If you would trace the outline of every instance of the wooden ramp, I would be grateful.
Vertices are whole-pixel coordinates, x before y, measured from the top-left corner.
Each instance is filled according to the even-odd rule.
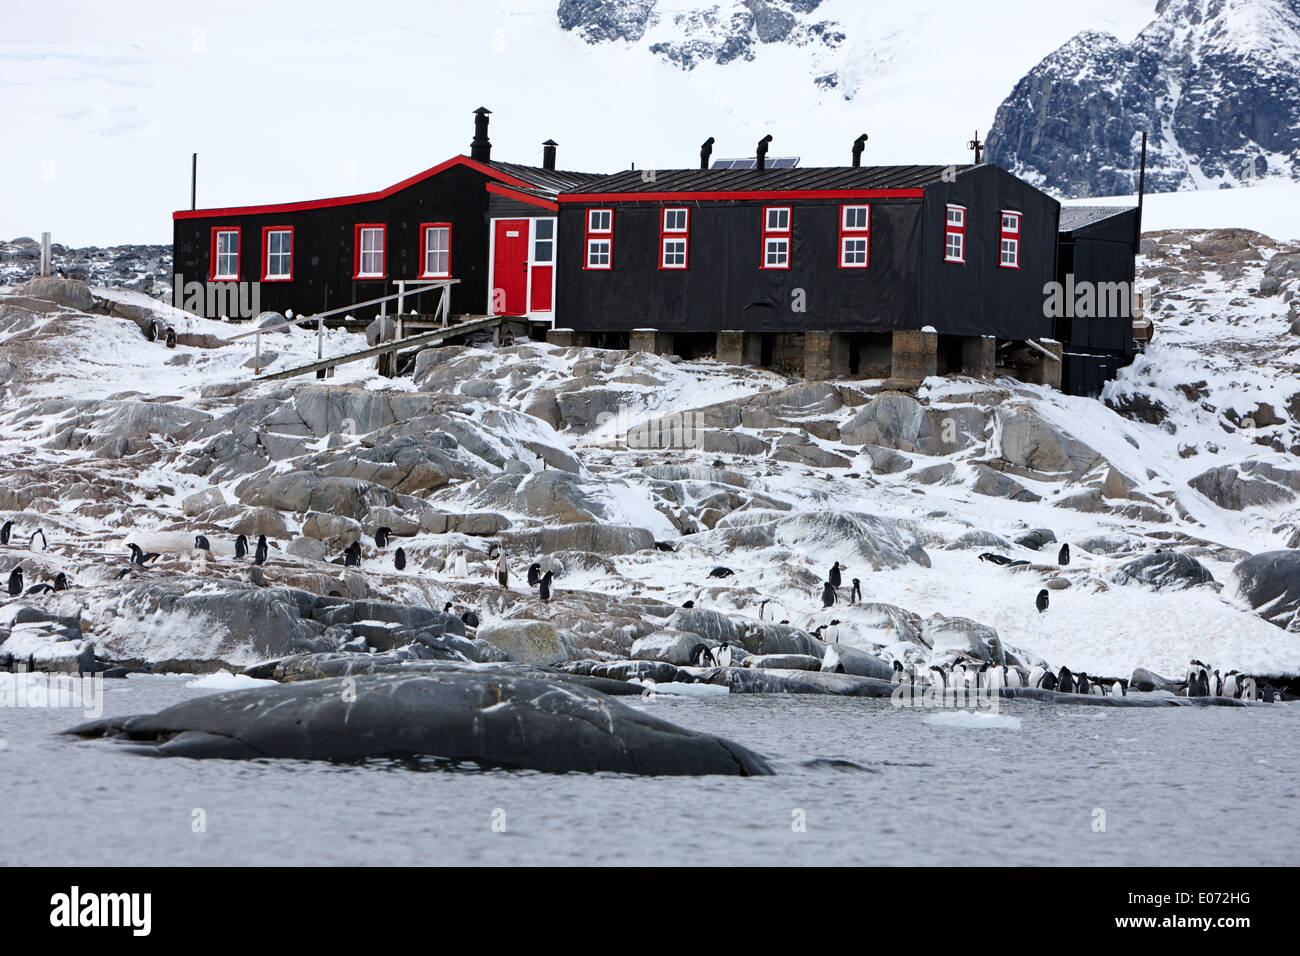
[[[409,336],[362,350],[322,359],[302,366],[257,376],[255,381],[266,381],[284,379],[335,368],[336,366],[379,357],[421,347],[430,347],[438,344],[447,338],[464,335],[493,328],[508,320],[506,316],[476,316],[461,322],[431,331]]]

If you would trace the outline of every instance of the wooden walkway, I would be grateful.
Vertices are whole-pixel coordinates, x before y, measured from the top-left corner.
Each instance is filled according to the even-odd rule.
[[[396,353],[414,348],[434,346],[446,339],[496,327],[507,321],[519,322],[519,319],[506,316],[475,316],[454,324],[443,326],[431,331],[409,336],[354,352],[322,359],[302,366],[257,376],[255,381],[266,381],[284,379],[331,369],[337,366]]]

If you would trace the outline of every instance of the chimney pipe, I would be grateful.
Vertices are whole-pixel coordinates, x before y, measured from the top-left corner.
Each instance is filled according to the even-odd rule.
[[[553,140],[549,139],[543,143],[543,168],[547,170],[554,170],[556,167],[556,151],[558,144]]]
[[[1137,208],[1135,245],[1140,245],[1141,235],[1143,206],[1145,187],[1145,173],[1147,142],[1147,133],[1143,131],[1142,136]]]
[[[756,156],[757,163],[756,168],[761,171],[766,169],[766,156],[768,149],[768,145],[773,139],[772,135],[768,134],[758,142]]]
[[[700,152],[700,170],[706,170],[709,168],[709,161],[715,139],[711,136],[701,145]]]
[[[488,136],[488,127],[490,111],[482,106],[474,111],[475,117],[475,133],[471,145],[470,159],[481,162],[490,162],[491,146]]]
[[[865,147],[865,144],[868,139],[868,134],[862,134],[854,140],[852,150],[852,167],[861,167],[861,157]]]

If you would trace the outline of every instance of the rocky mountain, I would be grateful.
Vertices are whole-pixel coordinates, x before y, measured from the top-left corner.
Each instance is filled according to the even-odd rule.
[[[1147,189],[1156,192],[1233,186],[1274,177],[1300,180],[1300,0],[1159,0],[1156,19],[1127,44],[1108,33],[1082,32],[1044,59],[1020,81],[999,107],[987,140],[990,160],[1053,192],[1066,196],[1117,195],[1136,192],[1140,134],[1148,132]]]
[[[756,48],[765,43],[836,48],[846,39],[838,23],[814,16],[822,0],[739,0],[691,9],[663,9],[667,5],[651,0],[560,0],[557,11],[560,28],[576,32],[589,42],[641,41],[652,27],[670,24],[677,38],[651,42],[650,50],[683,69],[690,70],[703,62],[728,63],[734,60],[754,60]],[[817,84],[826,87],[837,84],[834,73],[818,77]]]

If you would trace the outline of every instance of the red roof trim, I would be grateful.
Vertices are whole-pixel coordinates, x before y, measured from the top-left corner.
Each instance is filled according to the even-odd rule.
[[[485,188],[488,192],[500,195],[551,211],[558,211],[558,203],[540,198],[527,193],[522,193],[505,186],[501,186],[496,183],[487,183]]]
[[[923,198],[924,190],[920,188],[896,188],[894,189],[792,190],[714,192],[680,192],[564,193],[557,198],[560,203],[635,201],[658,202],[662,201],[711,200],[786,200],[809,199],[886,199]]]
[[[371,202],[387,198],[455,166],[465,166],[507,184],[526,189],[533,188],[530,184],[463,155],[459,155],[385,189],[371,193],[317,200],[256,206],[232,207],[177,211],[173,213],[173,220],[294,212]]]

